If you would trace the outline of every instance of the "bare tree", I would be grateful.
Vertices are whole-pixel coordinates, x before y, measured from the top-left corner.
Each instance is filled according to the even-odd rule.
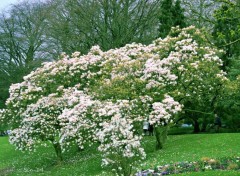
[[[54,18],[52,18],[51,27],[52,25],[51,35],[60,46],[63,51],[70,53],[76,50],[85,52],[93,45],[99,44],[102,49],[106,50],[111,48],[120,47],[127,43],[136,42],[140,42],[147,43],[157,37],[158,21],[158,17],[160,0],[154,0],[150,1],[142,0],[100,0],[96,1],[92,0],[71,0],[63,1],[52,1],[56,4],[57,13],[53,13]]]
[[[194,0],[188,1],[190,0],[182,0],[182,5],[185,9],[186,16],[189,24],[194,25],[199,28],[204,28],[202,27],[208,28],[212,28],[214,22],[213,15],[214,11],[220,4],[214,0]]]
[[[46,58],[48,54],[46,51],[47,45],[47,40],[45,32],[48,26],[47,20],[48,15],[48,11],[45,3],[32,3],[25,2],[12,6],[9,12],[1,14],[0,21],[0,88],[1,92],[0,101],[0,106],[2,106],[5,100],[8,95],[8,89],[11,83],[21,82],[23,76],[30,72],[30,71],[36,67]]]

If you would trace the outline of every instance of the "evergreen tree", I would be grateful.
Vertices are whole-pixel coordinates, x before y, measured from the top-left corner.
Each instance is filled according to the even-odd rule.
[[[159,31],[159,37],[164,38],[169,32],[174,23],[173,10],[173,4],[172,0],[163,0],[163,1],[160,7],[161,11],[161,13],[159,17],[160,26]]]
[[[181,28],[187,27],[186,26],[184,12],[184,10],[181,6],[181,4],[180,0],[177,0],[175,3],[174,9],[173,12],[174,22],[174,26],[179,26]]]
[[[175,26],[179,26],[182,28],[186,26],[185,21],[184,13],[184,9],[181,7],[181,3],[180,0],[177,0],[174,5],[173,0],[163,0],[161,4],[160,9],[159,21],[160,25],[159,30],[159,37],[163,38],[168,35],[169,31],[170,31],[171,27]]]

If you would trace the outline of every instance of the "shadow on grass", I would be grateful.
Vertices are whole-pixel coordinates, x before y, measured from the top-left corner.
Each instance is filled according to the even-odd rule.
[[[168,133],[168,135],[181,135],[190,134],[194,134],[194,128],[192,127],[179,127],[173,126],[175,127],[171,127]],[[239,131],[235,129],[225,128],[221,127],[218,133],[239,133]],[[211,128],[208,128],[207,130],[203,132],[199,132],[198,134],[213,134],[217,132],[215,131],[214,127]]]

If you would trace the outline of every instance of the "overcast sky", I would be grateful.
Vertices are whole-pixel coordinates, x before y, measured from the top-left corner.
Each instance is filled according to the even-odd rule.
[[[1,12],[12,4],[15,4],[22,1],[23,0],[0,0],[0,12]]]

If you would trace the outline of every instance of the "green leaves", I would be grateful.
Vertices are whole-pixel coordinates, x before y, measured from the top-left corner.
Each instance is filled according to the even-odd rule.
[[[160,7],[159,22],[160,23],[159,30],[159,37],[163,38],[167,36],[171,29],[171,27],[173,27],[178,26],[182,28],[186,26],[184,14],[184,10],[182,8],[180,4],[180,2],[181,1],[177,0],[174,5],[172,0],[163,0],[161,3]]]
[[[239,2],[235,0],[231,2],[227,1],[223,3],[222,4],[214,13],[215,23],[213,33],[213,37],[215,40],[215,44],[220,48],[225,50],[226,52],[225,56],[223,57],[224,65],[224,66],[225,71],[227,67],[229,67],[231,61],[230,60],[231,57],[235,56],[240,54],[239,48],[240,38],[240,31],[239,33],[240,27],[240,7],[237,3]]]

